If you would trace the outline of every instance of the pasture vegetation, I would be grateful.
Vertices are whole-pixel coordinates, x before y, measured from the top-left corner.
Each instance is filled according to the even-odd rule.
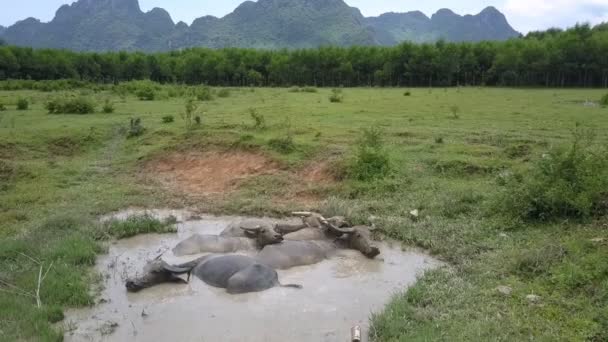
[[[37,90],[8,90],[0,92],[0,102],[8,105],[0,117],[0,340],[60,340],[63,333],[51,325],[62,319],[64,308],[93,304],[90,286],[99,280],[90,267],[108,239],[171,230],[171,222],[160,222],[144,217],[123,222],[98,223],[98,216],[126,207],[179,207],[192,204],[207,212],[282,215],[294,209],[317,209],[327,215],[342,214],[357,223],[367,223],[371,215],[386,236],[424,248],[451,265],[429,273],[412,289],[396,296],[390,305],[372,319],[371,337],[379,341],[488,340],[606,341],[608,328],[608,200],[606,136],[608,110],[582,105],[587,98],[602,98],[603,90],[529,90],[477,88],[415,90],[404,96],[404,89],[340,89],[347,101],[330,103],[331,89],[315,89],[315,93],[265,88],[232,88],[227,98],[214,88],[158,85],[134,82],[115,86],[82,85],[77,91],[101,107],[106,99],[115,105],[115,112],[84,115],[49,115],[45,104],[66,89],[51,94]],[[191,196],[152,184],[142,173],[145,162],[174,151],[242,151],[267,155],[281,170],[243,182],[237,190],[220,197]],[[335,183],[313,185],[304,192],[286,191],[298,186],[298,179],[289,175],[325,160]],[[195,130],[164,123],[185,115],[190,97],[205,102],[204,124]],[[34,296],[40,267],[50,270],[41,287],[39,309]],[[15,111],[17,99],[28,99],[28,111]],[[318,202],[302,204],[300,194],[317,196]],[[409,213],[416,208],[421,214],[415,219]],[[155,96],[139,100],[151,89]],[[530,294],[540,296],[540,300],[525,299]],[[511,291],[497,291],[498,286],[509,287]]]

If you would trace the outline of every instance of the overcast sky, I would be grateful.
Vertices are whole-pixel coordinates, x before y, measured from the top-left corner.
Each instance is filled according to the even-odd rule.
[[[593,24],[608,20],[608,0],[441,0],[426,0],[422,2],[411,0],[345,0],[348,4],[359,8],[367,17],[390,11],[403,12],[414,10],[420,10],[430,15],[441,8],[449,8],[460,14],[476,14],[487,6],[494,6],[506,14],[508,20],[516,30],[524,33],[532,30],[545,29],[549,27],[567,27],[572,26],[578,22],[589,22]],[[143,10],[148,10],[154,7],[162,7],[169,11],[175,21],[184,21],[190,24],[195,18],[206,15],[222,16],[232,11],[243,0],[139,0]],[[75,2],[72,0],[0,0],[0,25],[8,26],[19,20],[32,16],[47,22],[52,19],[56,10],[60,5]]]

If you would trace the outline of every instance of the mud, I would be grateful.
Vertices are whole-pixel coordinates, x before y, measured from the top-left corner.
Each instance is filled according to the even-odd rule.
[[[141,236],[117,242],[109,247],[109,254],[100,258],[96,267],[103,276],[104,289],[95,308],[67,312],[65,321],[66,341],[245,341],[257,342],[292,341],[349,341],[351,327],[361,325],[366,336],[369,326],[369,316],[383,308],[395,294],[411,286],[424,271],[440,266],[439,262],[419,251],[402,249],[399,244],[379,243],[382,253],[377,260],[369,260],[356,251],[342,251],[336,257],[318,264],[279,272],[280,282],[302,284],[303,290],[274,288],[264,292],[241,295],[229,295],[223,290],[210,287],[195,278],[187,285],[168,284],[155,287],[136,294],[127,293],[124,287],[126,277],[135,275],[141,271],[146,261],[164,253],[163,258],[170,262],[188,261],[196,257],[178,258],[171,255],[170,248],[193,233],[218,234],[237,217],[196,217],[187,212],[158,210],[150,213],[158,217],[175,216],[181,221],[177,234]],[[122,218],[142,212],[127,211],[116,216]]]

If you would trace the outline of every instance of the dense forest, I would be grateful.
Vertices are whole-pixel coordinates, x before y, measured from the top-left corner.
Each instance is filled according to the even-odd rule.
[[[504,42],[450,43],[442,41],[431,44],[403,43],[394,47],[324,47],[316,49],[282,50],[225,49],[219,50],[200,48],[153,54],[118,52],[98,53],[80,53],[62,50],[36,49],[0,45],[0,79],[29,79],[34,80],[77,79],[86,81],[112,83],[123,81],[148,79],[163,83],[206,84],[216,86],[282,86],[303,85],[326,86],[449,86],[464,85],[575,87],[608,87],[608,23],[596,26],[580,25],[564,31],[557,29],[530,33],[525,37]]]

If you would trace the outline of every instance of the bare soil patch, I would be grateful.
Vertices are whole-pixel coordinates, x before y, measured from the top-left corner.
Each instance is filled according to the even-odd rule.
[[[260,154],[238,151],[224,153],[213,151],[211,152],[192,152],[174,153],[147,163],[145,167],[145,172],[153,177],[169,188],[192,195],[207,195],[227,193],[235,190],[242,181],[251,177],[276,173],[279,169],[278,165],[268,158]]]
[[[328,184],[336,182],[336,178],[331,169],[331,161],[321,161],[319,162],[314,162],[299,172],[299,177],[307,183],[314,184]]]

